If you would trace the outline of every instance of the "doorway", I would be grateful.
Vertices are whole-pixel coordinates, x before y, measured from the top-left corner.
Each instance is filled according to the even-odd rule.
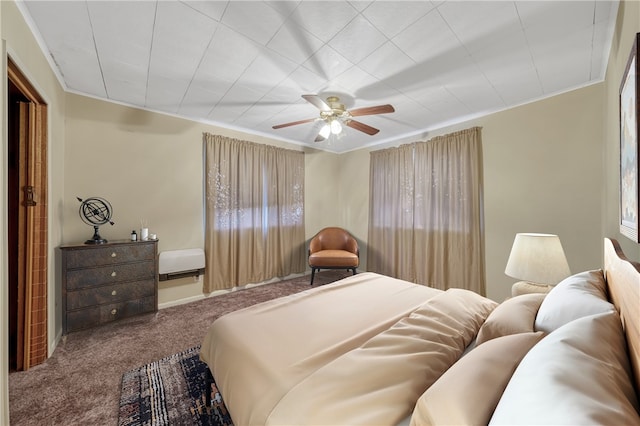
[[[25,370],[44,361],[47,356],[47,257],[48,242],[47,215],[47,107],[42,98],[13,62],[8,59],[8,178],[7,182],[8,208],[7,216],[8,221],[9,333],[9,371]]]

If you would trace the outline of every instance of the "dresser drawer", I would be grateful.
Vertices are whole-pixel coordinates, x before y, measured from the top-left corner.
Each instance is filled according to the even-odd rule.
[[[66,256],[66,269],[72,269],[106,265],[111,265],[126,262],[133,262],[147,260],[153,260],[156,255],[156,250],[154,244],[136,243],[129,244],[113,245],[72,250],[67,251]]]
[[[156,282],[152,279],[143,281],[123,283],[67,292],[66,309],[71,310],[92,306],[119,302],[134,299],[138,299],[150,296],[155,296]]]
[[[156,263],[152,260],[141,262],[115,265],[77,270],[73,270],[67,271],[67,280],[66,285],[67,291],[77,289],[117,283],[125,281],[137,281],[155,277],[156,271]]]
[[[117,303],[97,306],[89,308],[66,312],[66,331],[70,332],[92,327],[98,325],[135,315],[155,311],[155,297],[151,296],[145,298]]]

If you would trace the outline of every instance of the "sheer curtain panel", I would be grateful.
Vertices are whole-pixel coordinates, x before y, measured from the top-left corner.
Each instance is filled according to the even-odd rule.
[[[205,223],[205,240],[206,270],[204,288],[205,293],[251,283],[257,283],[295,273],[303,273],[305,269],[304,200],[304,153],[205,133],[203,137],[204,141],[206,178]]]
[[[441,289],[453,287],[466,288],[485,295],[484,242],[482,192],[482,167],[481,128],[476,127],[429,140],[371,153],[370,174],[370,214],[368,244],[368,269],[373,271]]]

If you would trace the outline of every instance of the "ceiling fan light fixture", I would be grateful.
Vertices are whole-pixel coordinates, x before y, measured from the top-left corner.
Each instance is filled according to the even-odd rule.
[[[342,132],[342,127],[341,123],[337,120],[336,121],[335,119],[331,121],[330,127],[331,133],[336,135]]]
[[[378,133],[380,130],[358,121],[352,119],[355,117],[390,113],[395,111],[394,107],[389,104],[358,108],[350,110],[346,110],[344,104],[340,103],[340,99],[336,96],[331,96],[327,97],[326,102],[317,95],[302,95],[303,99],[315,106],[320,110],[319,119],[325,121],[313,142],[320,142],[325,140],[332,134],[337,135],[341,134],[344,125],[372,136]],[[318,118],[311,118],[272,126],[273,130],[306,123],[318,121]]]
[[[330,123],[327,123],[323,125],[319,133],[319,135],[323,137],[324,139],[328,138],[331,132],[331,126],[328,124]]]

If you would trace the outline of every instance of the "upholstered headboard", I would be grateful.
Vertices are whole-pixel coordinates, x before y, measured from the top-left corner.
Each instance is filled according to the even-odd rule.
[[[620,315],[625,333],[634,377],[636,392],[640,395],[640,263],[630,261],[625,257],[619,244],[616,240],[605,238],[604,243],[604,270],[610,298]]]

